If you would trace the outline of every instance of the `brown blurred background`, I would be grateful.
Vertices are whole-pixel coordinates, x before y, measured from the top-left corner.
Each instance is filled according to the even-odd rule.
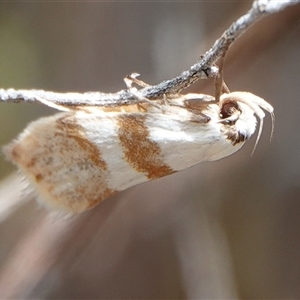
[[[300,142],[298,130],[300,123],[300,6],[296,5],[259,22],[234,44],[226,61],[225,78],[230,89],[250,91],[264,98],[274,106],[276,119],[274,139],[269,144],[270,120],[268,116],[264,132],[254,156],[250,157],[255,138],[236,154],[220,161],[201,164],[180,173],[132,188],[105,201],[93,210],[71,219],[59,218],[38,207],[32,196],[24,191],[24,182],[14,175],[6,176],[15,170],[2,156],[0,163],[0,298],[45,299],[172,299],[180,298],[199,299],[233,298],[254,299],[300,298]],[[134,71],[143,74],[140,78],[150,84],[174,77],[194,63],[235,19],[249,8],[251,3],[247,1],[210,1],[184,2],[85,2],[0,3],[0,88],[29,89],[33,88],[57,91],[93,91],[114,92],[124,88],[123,77]],[[28,122],[55,111],[40,105],[0,104],[0,145],[6,144],[18,134]],[[214,81],[206,80],[193,85],[192,91],[212,93]]]

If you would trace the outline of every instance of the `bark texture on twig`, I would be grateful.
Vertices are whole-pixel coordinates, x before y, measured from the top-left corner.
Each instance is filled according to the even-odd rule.
[[[231,25],[202,57],[202,58],[187,70],[183,72],[178,76],[172,79],[164,81],[156,85],[143,88],[140,91],[143,97],[150,99],[157,99],[169,94],[176,94],[188,87],[198,80],[216,76],[218,70],[214,65],[220,57],[224,55],[228,49],[234,42],[239,37],[251,26],[263,17],[277,12],[282,10],[288,6],[300,3],[300,0],[287,0],[283,1],[263,0],[254,1],[250,10]],[[28,90],[0,89],[0,102],[11,102],[15,103],[22,102],[39,102],[38,99],[42,98],[54,103],[72,106],[87,105],[112,107],[114,106],[134,104],[138,101],[131,92],[127,90],[122,90],[116,93],[89,92],[85,93],[57,93],[40,90]]]

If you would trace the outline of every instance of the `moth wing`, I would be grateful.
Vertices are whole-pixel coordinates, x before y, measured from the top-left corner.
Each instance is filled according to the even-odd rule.
[[[79,125],[73,113],[61,113],[53,116],[42,118],[30,124],[17,139],[3,149],[7,157],[17,165],[24,174],[39,192],[45,204],[51,208],[69,212],[78,213],[93,207],[101,201],[116,192],[115,190],[108,188],[107,183],[109,176],[106,162],[102,159],[101,154],[97,146],[86,137],[84,128]]]

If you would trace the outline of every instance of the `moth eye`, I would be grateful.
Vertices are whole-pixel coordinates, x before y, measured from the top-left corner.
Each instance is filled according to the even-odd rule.
[[[234,101],[233,101],[228,100],[223,102],[220,111],[220,116],[222,119],[226,119],[231,117],[236,111],[240,111],[238,104]]]

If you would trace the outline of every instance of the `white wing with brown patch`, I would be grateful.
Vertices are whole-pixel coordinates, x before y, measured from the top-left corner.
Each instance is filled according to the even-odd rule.
[[[114,110],[96,107],[78,107],[74,110],[43,118],[30,124],[20,136],[4,149],[8,158],[16,164],[40,193],[45,204],[52,208],[73,213],[80,213],[95,206],[104,199],[115,193],[126,189],[137,184],[168,175],[201,162],[220,159],[236,152],[255,131],[257,115],[261,122],[258,139],[262,129],[262,121],[264,117],[263,108],[273,116],[273,108],[264,100],[252,94],[244,92],[235,92],[222,95],[219,103],[214,102],[212,97],[199,94],[189,94],[170,100],[166,103],[154,102],[161,104],[161,109],[148,103],[133,107],[119,107]]]

